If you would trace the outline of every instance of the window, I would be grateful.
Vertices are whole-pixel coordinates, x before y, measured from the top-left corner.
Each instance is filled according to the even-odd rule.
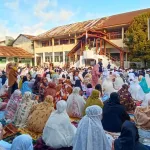
[[[49,41],[42,41],[41,43],[43,48],[44,47],[50,46],[50,45]]]
[[[60,56],[60,62],[63,62],[63,56]]]
[[[109,39],[121,39],[122,37],[122,32],[121,31],[117,31],[115,32],[110,32],[108,36],[109,36]]]
[[[0,63],[6,63],[6,58],[4,57],[0,57]]]
[[[59,56],[55,56],[55,62],[59,62]]]
[[[69,57],[67,56],[65,56],[65,62],[68,62],[69,61]]]
[[[60,40],[58,39],[54,39],[54,45],[60,45]]]
[[[69,44],[69,39],[63,39],[61,40],[60,41],[61,46],[63,44]]]
[[[70,39],[70,44],[74,44],[75,43],[75,39]]]
[[[46,56],[45,58],[45,62],[50,62],[50,56]]]
[[[53,56],[50,56],[50,62],[53,62]]]

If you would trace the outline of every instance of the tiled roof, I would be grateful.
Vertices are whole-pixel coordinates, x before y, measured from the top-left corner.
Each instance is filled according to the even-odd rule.
[[[127,24],[129,24],[133,21],[134,17],[135,17],[141,14],[146,12],[150,12],[150,8],[146,9],[144,9],[130,12],[119,14],[111,16],[105,21],[102,27],[105,28],[105,27],[107,28],[113,26]]]
[[[65,35],[82,33],[89,29],[93,29],[98,30],[106,28],[113,26],[120,25],[127,25],[132,22],[133,18],[142,13],[150,11],[150,8],[146,9],[145,9],[134,11],[121,14],[119,14],[107,17],[91,20],[86,21],[82,22],[75,23],[62,26],[56,27],[46,32],[35,37],[34,40],[43,39],[54,37],[62,36]]]
[[[0,46],[0,57],[12,57],[27,58],[31,58],[34,56],[32,54],[28,52],[21,48],[8,46]]]

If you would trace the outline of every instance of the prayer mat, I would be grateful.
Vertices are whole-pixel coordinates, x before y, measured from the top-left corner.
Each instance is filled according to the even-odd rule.
[[[22,134],[28,134],[34,139],[32,140],[37,140],[40,136],[41,138],[42,133],[36,133],[31,131],[26,128],[19,128],[18,131]]]

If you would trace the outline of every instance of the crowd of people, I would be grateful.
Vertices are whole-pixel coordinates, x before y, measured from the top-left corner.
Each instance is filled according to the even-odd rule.
[[[107,68],[103,68],[102,61],[92,67],[78,68],[74,68],[74,67],[66,69],[52,66],[52,64],[47,67],[27,67],[21,68],[15,63],[11,63],[7,64],[6,69],[0,72],[0,144],[0,150],[84,150],[150,150],[150,70],[139,70],[115,68],[112,69],[110,63]]]

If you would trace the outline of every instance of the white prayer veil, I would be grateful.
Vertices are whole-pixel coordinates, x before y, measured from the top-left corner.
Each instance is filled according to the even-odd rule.
[[[111,148],[112,146],[107,137],[104,130],[103,129],[101,121],[102,115],[102,110],[99,106],[95,105],[91,106],[86,109],[86,116],[82,118],[77,129],[77,132],[74,139],[73,146],[73,150],[111,150]]]

